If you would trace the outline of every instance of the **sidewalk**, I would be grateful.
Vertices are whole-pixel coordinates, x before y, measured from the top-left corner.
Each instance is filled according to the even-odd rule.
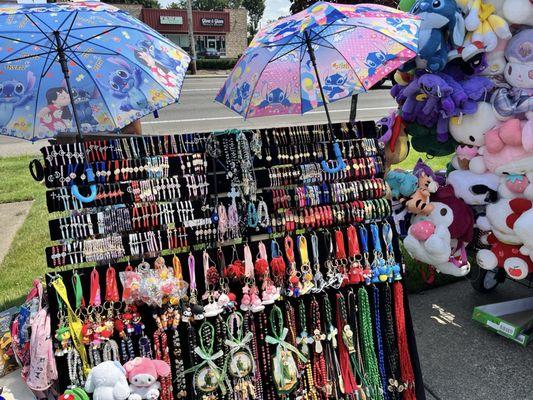
[[[491,294],[481,294],[473,290],[469,282],[465,280],[409,297],[421,365],[426,388],[433,396],[428,396],[428,400],[485,400],[489,399],[508,400],[533,400],[533,375],[532,371],[533,345],[523,348],[517,344],[485,329],[471,319],[474,306],[533,296],[533,291],[508,280]]]

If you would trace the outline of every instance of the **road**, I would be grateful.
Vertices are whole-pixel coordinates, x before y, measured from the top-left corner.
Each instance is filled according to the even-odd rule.
[[[155,119],[151,116],[147,116],[142,120],[143,134],[162,134],[204,131],[238,128],[254,128],[321,123],[327,121],[323,109],[318,109],[301,116],[280,116],[250,119],[246,121],[240,116],[213,100],[224,81],[225,77],[202,77],[186,79],[183,88],[180,102],[159,111],[159,118]],[[358,104],[358,119],[376,119],[387,114],[388,110],[395,108],[395,102],[389,94],[388,89],[379,89],[361,95]],[[40,149],[45,142],[38,142],[34,144],[12,138],[0,136],[0,157],[13,155],[30,154],[38,154]],[[331,114],[334,121],[347,121],[350,107],[350,98],[331,104]]]

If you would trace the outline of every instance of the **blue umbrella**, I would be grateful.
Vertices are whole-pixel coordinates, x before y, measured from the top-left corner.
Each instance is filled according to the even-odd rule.
[[[123,11],[101,2],[83,2],[34,5],[12,4],[0,4],[0,134],[35,140],[52,137],[59,133],[94,133],[117,130],[134,121],[161,108],[178,101],[182,84],[190,59],[183,50],[158,33]]]

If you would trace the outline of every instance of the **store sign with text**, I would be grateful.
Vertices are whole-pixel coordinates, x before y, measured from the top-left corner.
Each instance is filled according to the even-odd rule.
[[[161,15],[160,18],[160,24],[165,25],[183,25],[183,18],[180,16],[175,16]]]
[[[220,27],[224,26],[225,22],[224,19],[218,18],[202,18],[201,20],[201,24],[202,26],[215,27]]]

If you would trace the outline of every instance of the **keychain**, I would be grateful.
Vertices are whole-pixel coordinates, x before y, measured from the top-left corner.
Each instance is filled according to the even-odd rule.
[[[401,273],[401,269],[400,265],[397,261],[394,253],[393,240],[393,235],[392,228],[388,221],[384,220],[382,227],[382,233],[383,239],[386,245],[386,253],[387,259],[386,261],[389,266],[391,270],[391,274],[389,276],[389,282],[401,280],[402,278]]]
[[[297,297],[301,294],[302,288],[302,284],[300,280],[300,275],[296,268],[296,264],[294,250],[294,244],[293,240],[290,236],[286,236],[284,240],[285,252],[286,257],[289,262],[289,269],[288,273],[289,277],[289,282],[287,286],[286,292],[289,297]]]
[[[364,281],[367,285],[371,283],[372,275],[372,271],[371,266],[369,261],[368,242],[368,231],[364,225],[359,225],[359,233],[361,241],[360,243],[362,247],[363,252],[362,253],[362,257],[364,266],[363,275]]]
[[[378,225],[375,222],[370,225],[372,236],[374,251],[374,255],[372,265],[372,283],[385,282],[392,276],[392,269],[390,265],[384,260],[382,250]]]
[[[361,260],[362,258],[359,246],[356,227],[351,224],[347,229],[349,262],[350,264],[348,272],[348,280],[350,284],[356,284],[364,282],[364,278],[363,269],[361,265]]]
[[[302,287],[300,291],[300,295],[304,295],[313,290],[314,286],[313,276],[308,255],[308,251],[307,238],[303,235],[299,235],[297,239],[298,248],[300,256],[301,263],[301,267]]]

